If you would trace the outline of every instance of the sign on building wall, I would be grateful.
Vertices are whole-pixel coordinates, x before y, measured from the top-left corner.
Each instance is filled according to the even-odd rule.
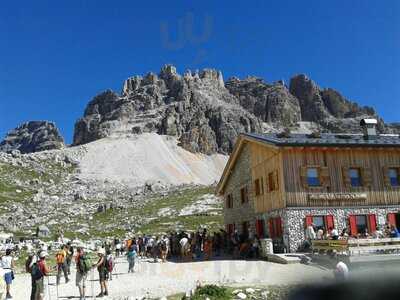
[[[333,205],[331,206],[340,205],[353,204],[366,201],[367,199],[367,193],[309,193],[308,196],[308,202],[313,205]]]

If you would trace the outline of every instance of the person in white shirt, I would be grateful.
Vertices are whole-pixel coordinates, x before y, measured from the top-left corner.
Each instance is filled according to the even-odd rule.
[[[187,256],[190,248],[190,244],[188,239],[187,237],[183,237],[180,241],[179,243],[181,247],[181,256],[182,260]]]
[[[331,228],[330,233],[330,235],[333,240],[337,240],[339,238],[339,234],[337,229],[335,228]]]
[[[320,228],[317,232],[317,238],[318,240],[322,240],[324,235],[324,232],[322,228]]]
[[[6,255],[2,257],[1,258],[0,266],[3,268],[4,272],[4,279],[6,283],[6,299],[12,299],[10,292],[11,285],[13,280],[13,270],[15,267],[15,263],[14,259],[12,255],[12,251],[11,249],[7,249],[6,251]]]
[[[311,242],[311,240],[317,239],[316,238],[316,234],[314,230],[314,224],[310,224],[306,229],[305,236],[306,234],[306,239]]]
[[[383,238],[383,233],[379,226],[377,226],[375,231],[372,233],[372,237],[376,239],[381,238]]]
[[[348,267],[347,266],[344,262],[340,261],[336,266],[336,268],[334,271],[334,275],[336,280],[344,280],[348,279],[349,273]]]

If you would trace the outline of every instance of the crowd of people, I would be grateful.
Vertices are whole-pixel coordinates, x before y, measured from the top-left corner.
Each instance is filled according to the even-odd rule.
[[[308,225],[305,230],[305,242],[303,246],[304,250],[310,249],[313,240],[339,240],[371,238],[375,239],[386,238],[395,238],[400,237],[400,234],[397,228],[392,224],[387,223],[382,227],[378,226],[371,232],[367,227],[359,232],[355,235],[350,233],[348,228],[343,228],[340,233],[335,227],[331,227],[326,230],[322,227],[318,227],[314,224]]]
[[[333,239],[331,240],[358,238],[391,238],[400,237],[400,234],[396,226],[390,224],[386,224],[382,229],[380,226],[376,226],[375,230],[371,232],[369,230],[367,227],[356,235],[351,235],[347,227],[343,229],[340,234],[335,227],[331,227],[326,230],[321,227],[317,228],[314,224],[310,224],[305,231],[305,236],[308,241],[314,240]]]
[[[55,264],[50,266],[48,249],[44,246],[28,255],[25,265],[26,272],[30,273],[32,286],[30,300],[43,300],[46,290],[46,278],[54,274],[56,278],[56,287],[60,284],[63,276],[66,284],[70,281],[71,267],[74,261],[76,268],[75,283],[78,289],[81,300],[86,299],[86,289],[88,277],[92,270],[97,270],[99,280],[100,292],[96,297],[103,297],[109,294],[107,282],[111,280],[115,264],[115,258],[125,257],[128,263],[127,273],[134,273],[137,259],[146,259],[152,262],[165,262],[169,260],[184,262],[195,260],[209,260],[224,256],[236,258],[257,258],[260,254],[260,241],[258,237],[249,233],[240,234],[236,231],[229,233],[223,230],[210,233],[205,229],[194,232],[173,232],[159,236],[147,235],[141,235],[122,239],[116,238],[102,243],[96,252],[95,260],[90,253],[81,247],[74,248],[70,243],[63,244],[55,253]],[[15,264],[11,249],[0,259],[5,270],[4,279],[7,285],[6,290],[6,299],[12,299],[10,288],[14,275]]]
[[[258,237],[249,233],[239,234],[236,230],[230,234],[224,230],[217,231],[210,234],[205,230],[194,232],[172,232],[168,235],[155,236],[147,235],[143,235],[122,241],[116,239],[111,243],[105,245],[105,249],[115,248],[117,257],[124,254],[125,249],[129,249],[133,248],[137,256],[151,258],[157,261],[165,262],[167,258],[176,258],[181,260],[188,261],[195,259],[204,259],[206,260],[223,255],[230,255],[236,258],[255,258],[259,256],[260,242]]]

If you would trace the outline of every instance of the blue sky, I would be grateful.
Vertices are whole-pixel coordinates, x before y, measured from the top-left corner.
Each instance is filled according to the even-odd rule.
[[[150,71],[158,72],[161,66],[167,63],[173,63],[181,73],[188,69],[198,69],[210,67],[222,70],[224,77],[255,75],[270,81],[281,79],[288,81],[291,76],[298,73],[305,73],[323,87],[335,88],[348,98],[376,108],[386,121],[400,121],[400,1],[394,0],[379,1],[351,0],[320,1],[316,0],[298,1],[190,1],[106,1],[5,1],[0,4],[0,139],[11,129],[23,121],[44,119],[55,121],[68,143],[72,140],[74,122],[81,116],[86,105],[91,98],[108,87],[120,92],[124,78]]]

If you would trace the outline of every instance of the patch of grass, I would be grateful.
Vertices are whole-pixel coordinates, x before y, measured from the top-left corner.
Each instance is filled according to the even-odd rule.
[[[191,300],[206,300],[204,299],[208,298],[211,300],[227,300],[231,299],[231,295],[228,290],[228,289],[224,287],[220,287],[216,285],[206,285],[196,289],[195,293],[191,298]]]
[[[214,187],[200,187],[189,189],[183,189],[177,192],[173,192],[166,196],[157,195],[147,200],[145,204],[141,207],[130,208],[122,210],[118,209],[108,210],[104,212],[94,213],[92,221],[82,220],[90,225],[89,236],[99,238],[113,236],[123,236],[128,232],[124,229],[116,228],[122,225],[130,225],[135,228],[135,231],[155,235],[165,232],[173,231],[181,228],[187,230],[196,230],[201,226],[205,226],[212,230],[221,228],[223,225],[223,219],[221,214],[211,215],[200,215],[178,216],[179,211],[185,207],[191,205],[203,195],[213,193]],[[128,222],[130,217],[135,217],[144,220],[149,220],[142,225]],[[158,212],[165,208],[169,208],[172,215],[158,216]],[[108,230],[103,229],[108,225]]]
[[[231,299],[238,299],[233,293],[233,291],[238,290],[245,292],[247,287],[234,287],[224,286],[220,287],[215,285],[206,285],[197,289],[194,296],[189,299],[194,300],[204,300],[209,297],[211,300],[218,299],[226,300]],[[284,300],[288,299],[289,295],[298,286],[261,286],[252,288],[255,290],[253,294],[247,294],[247,299],[257,299],[280,300]],[[166,298],[169,300],[187,300],[184,293],[178,293],[180,294],[171,295]]]

